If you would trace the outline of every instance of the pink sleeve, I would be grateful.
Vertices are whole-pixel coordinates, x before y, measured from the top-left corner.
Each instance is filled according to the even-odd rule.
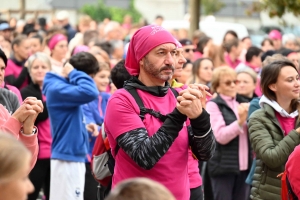
[[[7,110],[1,105],[0,106],[0,128],[1,130],[11,134],[19,140],[29,149],[32,154],[31,169],[33,168],[35,164],[37,159],[38,149],[38,145],[37,134],[35,134],[31,136],[27,136],[20,133],[21,125],[22,127],[21,123],[14,118],[10,116]]]
[[[287,175],[293,191],[299,199],[300,197],[300,172],[299,168],[300,154],[300,146],[298,145],[290,156],[287,162],[286,167]]]
[[[7,67],[5,69],[5,77],[12,75],[14,75],[13,66],[11,65],[14,65],[12,61],[9,59],[7,63]]]
[[[144,124],[139,116],[139,110],[138,106],[131,103],[136,101],[131,96],[129,97],[123,94],[119,93],[118,94],[113,96],[109,101],[107,106],[105,120],[105,127],[115,140],[118,136],[122,134],[138,128],[145,128]]]
[[[216,103],[210,101],[210,102],[207,103],[206,108],[207,111],[210,115],[210,119],[212,128],[217,142],[223,145],[227,144],[228,143],[238,135],[243,133],[243,129],[241,128],[240,127],[237,121],[235,121],[229,125],[226,126],[225,122],[220,111]]]
[[[39,150],[37,135],[39,133],[37,133],[33,135],[28,136],[24,134],[20,133],[19,135],[19,139],[29,150],[32,154],[32,158],[30,168],[32,169],[34,166],[36,162]]]

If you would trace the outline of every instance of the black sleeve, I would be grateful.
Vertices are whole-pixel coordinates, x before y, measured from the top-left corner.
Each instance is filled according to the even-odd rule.
[[[28,76],[29,78],[29,75],[27,67],[23,67],[23,68],[21,72],[17,78],[16,78],[12,75],[11,75],[5,77],[5,82],[10,85],[12,85],[18,88],[22,87],[21,86],[25,81]]]
[[[36,119],[35,124],[39,124],[38,123],[47,119],[48,119],[49,115],[48,117],[48,112],[46,102],[43,101],[42,103],[43,103],[44,108],[43,112],[38,115]]]
[[[204,108],[202,113],[198,118],[194,119],[190,119],[191,124],[188,128],[189,136],[189,142],[193,153],[197,158],[198,160],[202,161],[206,161],[210,159],[213,155],[215,150],[216,144],[214,135],[211,127],[209,114],[208,114]]]
[[[183,126],[183,123],[186,121],[187,117],[181,113],[175,108],[173,112],[167,115],[167,118],[163,124],[159,129],[153,136],[149,137],[146,129],[144,128],[135,129],[121,135],[117,139],[118,145],[141,167],[149,171],[160,159],[168,150],[178,135]]]
[[[35,97],[39,100],[42,100],[42,101],[44,108],[43,112],[38,115],[36,119],[35,124],[36,125],[40,122],[46,120],[48,117],[48,112],[47,108],[46,101],[44,101],[42,99],[42,95],[36,92],[34,88],[30,88],[26,87],[24,88],[20,91],[21,95],[24,100],[28,97]]]

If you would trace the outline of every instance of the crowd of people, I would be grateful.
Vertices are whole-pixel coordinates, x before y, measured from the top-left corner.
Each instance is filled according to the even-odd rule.
[[[167,30],[161,27],[163,16],[158,16],[150,26],[144,21],[134,24],[130,16],[124,16],[124,22],[120,23],[107,19],[99,23],[85,15],[80,17],[76,28],[70,25],[68,11],[59,11],[48,24],[44,18],[26,21],[13,19],[0,21],[0,130],[0,200],[27,199],[62,200],[66,199],[103,200],[109,188],[102,186],[94,179],[91,166],[92,152],[97,136],[105,129],[115,163],[111,183],[112,191],[108,193],[107,200],[134,199],[191,200],[281,200],[281,179],[277,176],[286,169],[291,187],[296,196],[300,197],[299,176],[297,169],[298,146],[300,142],[299,103],[300,88],[299,75],[300,45],[293,34],[283,34],[273,29],[259,47],[253,46],[250,37],[240,38],[232,29],[225,33],[222,45],[215,45],[212,38],[198,30],[190,40],[187,36],[187,30]]]

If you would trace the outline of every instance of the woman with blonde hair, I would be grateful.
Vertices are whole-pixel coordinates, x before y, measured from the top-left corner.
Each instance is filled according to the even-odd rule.
[[[249,200],[249,191],[250,187],[245,182],[248,172],[251,157],[246,124],[248,109],[248,100],[236,94],[238,81],[236,72],[231,67],[219,67],[213,71],[213,77],[211,82],[212,90],[219,95],[207,103],[206,108],[209,113],[213,132],[217,142],[215,154],[208,162],[208,170],[211,181],[214,197],[215,200],[230,200],[234,199],[245,200]]]
[[[28,178],[28,174],[30,171],[30,165],[32,156],[29,150],[19,141],[9,134],[0,131],[0,164],[1,162],[0,169],[0,200],[26,200],[28,194],[34,191],[34,187]]]
[[[46,200],[49,199],[50,177],[50,166],[51,148],[52,140],[50,128],[50,122],[47,109],[46,98],[42,93],[42,90],[44,78],[47,72],[51,71],[51,63],[49,57],[44,53],[39,52],[30,56],[28,60],[28,66],[27,66],[32,82],[32,83],[21,90],[22,99],[26,99],[28,97],[35,97],[42,102],[44,107],[44,111],[38,115],[36,119],[35,124],[39,130],[38,138],[39,146],[39,152],[37,162],[31,172],[29,176],[36,190],[35,192],[28,196],[28,200],[36,200],[38,197],[40,189],[43,187],[44,194],[46,198]]]

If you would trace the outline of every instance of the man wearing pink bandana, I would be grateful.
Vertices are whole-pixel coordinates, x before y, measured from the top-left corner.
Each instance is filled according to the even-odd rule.
[[[193,86],[179,92],[179,95],[176,100],[174,93],[170,88],[168,81],[172,78],[174,71],[176,47],[176,42],[172,35],[160,26],[150,25],[141,28],[134,34],[130,42],[125,64],[127,70],[132,75],[131,79],[126,82],[123,89],[116,91],[108,102],[106,119],[105,120],[105,127],[112,150],[112,154],[115,159],[114,173],[112,183],[112,187],[124,180],[135,177],[146,177],[165,185],[173,194],[177,200],[186,200],[190,198],[190,186],[188,174],[188,151],[190,145],[193,152],[199,160],[208,160],[213,154],[215,146],[215,140],[211,129],[209,115],[202,107],[201,100],[203,97],[204,88]],[[135,90],[138,94],[143,102],[145,108],[152,109],[160,112],[160,118],[147,112],[142,119],[140,109],[132,95],[127,91]]]

